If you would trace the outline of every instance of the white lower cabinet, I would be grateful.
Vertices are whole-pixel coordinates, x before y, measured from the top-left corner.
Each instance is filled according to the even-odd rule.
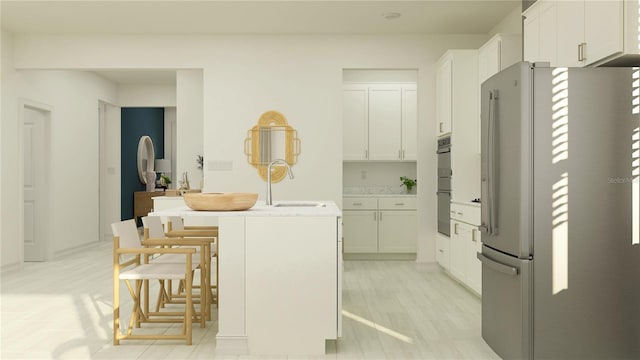
[[[344,249],[345,253],[378,253],[377,228],[377,210],[344,210],[343,214],[344,230],[343,228],[344,240]]]
[[[378,233],[378,252],[385,253],[415,253],[417,246],[416,242],[417,238],[416,234],[417,224],[416,210],[379,210]]]
[[[381,253],[417,253],[417,231],[416,198],[390,198],[345,198],[343,202],[344,206],[343,215],[344,253],[368,254]]]
[[[477,257],[477,253],[481,251],[481,243],[480,232],[477,230],[479,221],[480,211],[479,207],[468,205],[452,203],[451,208],[451,232],[449,248],[450,248],[450,260],[449,273],[459,281],[478,294],[481,294],[481,264]]]
[[[437,246],[436,253],[436,259],[439,265],[443,267],[445,270],[450,271],[450,238],[447,236],[439,233],[437,234],[436,245]]]

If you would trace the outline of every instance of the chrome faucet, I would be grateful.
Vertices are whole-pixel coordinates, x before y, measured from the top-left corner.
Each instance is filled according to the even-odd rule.
[[[290,166],[285,160],[281,159],[275,159],[269,163],[267,170],[267,186],[266,205],[272,205],[272,193],[271,189],[272,177],[272,166],[275,164],[280,163],[284,164],[287,168],[287,171],[290,179],[293,179],[294,177],[292,170]]]

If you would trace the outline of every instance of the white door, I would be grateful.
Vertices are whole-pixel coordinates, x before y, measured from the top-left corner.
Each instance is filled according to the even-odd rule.
[[[101,101],[100,100],[99,106],[100,142],[100,158],[99,162],[100,176],[99,190],[100,194],[100,203],[99,207],[100,217],[100,240],[109,241],[112,239],[111,224],[120,220],[120,167],[120,120],[121,108]]]
[[[23,153],[24,157],[23,176],[23,193],[24,203],[23,207],[24,239],[24,261],[46,261],[46,205],[45,200],[46,192],[45,188],[47,174],[46,169],[46,124],[50,112],[24,105],[23,110]]]

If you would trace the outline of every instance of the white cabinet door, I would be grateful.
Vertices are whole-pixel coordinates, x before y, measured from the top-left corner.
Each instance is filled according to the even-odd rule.
[[[402,106],[401,95],[402,97],[401,87],[396,85],[378,85],[369,87],[369,160],[400,160],[401,156],[401,122]]]
[[[579,67],[583,66],[579,53],[581,45],[584,41],[584,1],[558,1],[556,5],[557,12],[558,26],[556,35],[557,39],[557,64],[560,66],[575,67]]]
[[[453,66],[451,57],[445,57],[439,62],[436,77],[436,135],[441,136],[445,134],[451,133],[452,113],[451,105],[452,101],[452,76]]]
[[[368,101],[368,89],[366,85],[345,85],[343,91],[343,156],[344,160],[366,160],[368,152],[368,140],[369,136],[368,131],[369,106]]]
[[[624,49],[624,1],[620,0],[611,1],[557,1],[557,54],[558,66],[583,66],[595,63],[607,57],[622,53]]]
[[[417,101],[417,90],[415,86],[410,86],[406,85],[402,87],[402,122],[401,126],[402,136],[402,160],[417,160],[417,112],[418,108]]]
[[[556,1],[537,0],[525,13],[523,34],[524,60],[532,62],[540,61],[541,62],[548,62],[554,67],[557,63],[557,26]]]
[[[384,253],[415,253],[417,250],[417,222],[416,211],[412,210],[388,211],[379,211],[379,252]]]
[[[459,280],[463,281],[465,274],[465,262],[466,248],[463,233],[465,229],[462,223],[455,221],[451,221],[450,244],[450,273]]]
[[[378,252],[378,248],[377,211],[373,210],[369,211],[345,211],[343,213],[343,231],[344,253],[374,253]]]
[[[624,25],[623,21],[624,13],[624,1],[620,0],[614,1],[585,1],[584,16],[585,46],[584,53],[586,65],[590,64],[609,56],[623,52]]]
[[[437,234],[436,251],[436,259],[440,266],[441,266],[446,270],[450,270],[450,238],[446,236],[441,234]]]
[[[480,84],[493,75],[497,73],[501,70],[501,42],[500,38],[495,38],[481,47],[478,52],[478,76]]]
[[[533,4],[527,11],[524,16],[523,25],[523,60],[528,61],[535,61],[540,58],[540,12],[539,5]]]
[[[481,272],[481,263],[476,254],[481,251],[481,247],[480,234],[478,230],[472,226],[464,224],[468,231],[464,231],[464,235],[469,237],[465,240],[466,252],[465,256],[466,260],[465,273],[465,281],[467,285],[479,294],[481,293],[481,285],[482,281]]]

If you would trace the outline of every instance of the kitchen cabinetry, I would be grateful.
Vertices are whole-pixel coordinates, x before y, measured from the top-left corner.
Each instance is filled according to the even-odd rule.
[[[556,5],[558,21],[557,43],[558,55],[558,64],[562,66],[585,66],[623,51],[623,1],[558,1]]]
[[[636,65],[639,57],[637,50],[639,29],[638,2],[625,0],[599,1],[561,1],[539,0],[524,12],[524,59],[528,61],[548,61],[553,66],[595,66],[604,64],[611,65]]]
[[[513,34],[504,34],[500,33],[495,35],[478,50],[478,78],[480,84],[490,77],[509,66],[521,60],[522,53],[521,36]]]
[[[344,207],[343,216],[344,252],[355,254],[377,254],[416,253],[417,247],[417,232],[416,197],[397,197],[373,198],[343,198]]]
[[[453,60],[451,56],[446,56],[439,61],[436,76],[436,135],[441,136],[451,133],[452,115],[452,111],[451,107],[452,99],[452,82]]]
[[[523,26],[523,60],[533,62],[539,61],[542,62],[548,62],[554,67],[557,63],[557,43],[556,39],[557,33],[556,1],[538,0],[523,13],[524,17]]]
[[[479,118],[478,55],[478,50],[448,50],[441,58],[438,63],[439,71],[450,71],[450,80],[448,84],[439,81],[448,77],[443,75],[438,81],[436,112],[438,119],[438,123],[448,123],[450,114],[451,126],[451,136],[452,198],[467,201],[479,196],[480,171],[479,142],[478,134],[479,126]]]
[[[344,160],[416,160],[417,144],[417,93],[415,84],[350,84],[343,86],[343,154]]]
[[[366,160],[368,157],[368,89],[366,85],[345,85],[343,89],[343,154],[344,160]]]
[[[480,208],[476,206],[459,203],[452,203],[451,210],[450,264],[449,273],[460,282],[475,292],[481,295],[481,262],[477,259],[476,254],[481,251],[481,243],[480,234],[477,228],[480,221]]]
[[[450,238],[442,234],[438,233],[436,241],[436,259],[439,265],[444,269],[448,271],[450,270]]]

